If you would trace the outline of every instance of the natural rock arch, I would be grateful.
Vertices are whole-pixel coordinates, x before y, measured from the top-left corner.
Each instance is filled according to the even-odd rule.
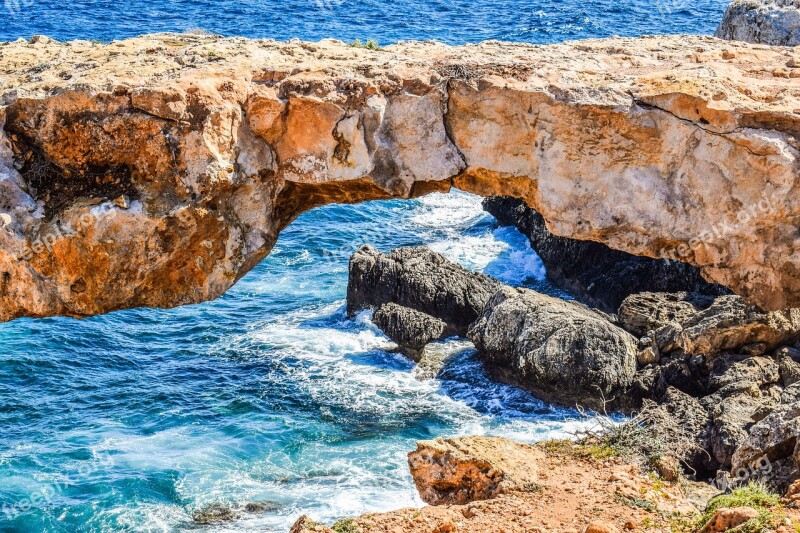
[[[328,203],[414,196],[455,187],[482,195],[520,196],[542,213],[554,234],[598,242],[638,255],[675,257],[700,267],[707,279],[723,284],[768,309],[800,305],[800,256],[797,237],[800,113],[800,87],[787,65],[795,51],[690,36],[596,40],[543,47],[491,42],[462,47],[413,42],[378,51],[363,50],[332,41],[311,43],[158,35],[101,45],[87,42],[58,43],[42,38],[0,47],[0,123],[0,319],[58,315],[85,316],[139,306],[170,307],[217,298],[269,253],[280,231],[301,212]]]

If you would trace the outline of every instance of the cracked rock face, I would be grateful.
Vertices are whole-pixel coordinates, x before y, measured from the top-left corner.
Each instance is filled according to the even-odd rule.
[[[325,204],[412,196],[456,187],[479,194],[517,196],[541,213],[553,234],[598,242],[636,255],[677,258],[699,267],[707,280],[720,283],[767,309],[800,306],[800,253],[797,240],[800,106],[796,51],[689,36],[594,40],[545,47],[492,42],[462,47],[407,42],[379,51],[358,49],[333,41],[306,43],[160,34],[102,45],[83,41],[60,43],[43,38],[0,45],[0,320],[58,315],[85,316],[138,306],[170,307],[213,299],[225,291],[269,253],[280,231],[303,211]]]

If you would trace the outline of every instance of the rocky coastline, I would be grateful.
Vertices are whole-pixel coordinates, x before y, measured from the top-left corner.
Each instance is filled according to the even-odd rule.
[[[433,43],[403,43],[372,51],[336,41],[286,42],[185,34],[157,34],[108,43],[58,42],[41,36],[0,45],[0,320],[58,315],[84,317],[135,307],[173,307],[214,299],[225,292],[270,253],[281,231],[301,213],[324,204],[411,197],[454,187],[483,196],[515,195],[537,209],[555,235],[600,243],[637,256],[671,257],[699,268],[703,277],[771,311],[800,305],[794,232],[800,204],[795,188],[800,128],[799,58],[795,49],[721,40],[706,35],[598,39],[545,46],[492,42],[456,47]]]
[[[519,228],[542,259],[550,281],[575,298],[562,300],[470,271],[425,248],[359,249],[350,259],[347,314],[371,310],[373,323],[408,357],[436,373],[432,343],[455,336],[470,341],[489,373],[546,401],[597,413],[600,427],[577,440],[522,444],[502,438],[476,437],[422,441],[408,456],[409,470],[426,507],[348,518],[329,526],[301,516],[291,533],[420,532],[524,532],[617,533],[622,530],[795,532],[800,524],[800,286],[797,231],[800,143],[800,9],[797,0],[734,0],[714,38],[694,36],[616,38],[540,47],[492,42],[462,47],[408,42],[374,51],[331,40],[312,43],[164,34],[102,44],[85,42],[59,43],[42,36],[0,45],[0,320],[61,315],[79,318],[134,307],[170,307],[216,299],[270,253],[281,231],[302,212],[326,204],[417,196],[454,187],[486,197],[482,205],[499,223]],[[214,503],[193,518],[200,525],[235,520],[239,511]],[[251,514],[270,510],[264,502],[243,508]],[[622,424],[609,415],[618,413],[631,417]]]

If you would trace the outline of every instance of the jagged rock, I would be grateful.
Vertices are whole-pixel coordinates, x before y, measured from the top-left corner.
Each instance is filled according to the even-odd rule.
[[[622,393],[632,383],[636,368],[636,340],[630,334],[608,322],[605,317],[575,302],[561,300],[529,290],[506,287],[496,293],[487,304],[481,316],[469,329],[468,338],[474,343],[486,365],[503,379],[519,384],[547,400],[568,405],[580,404],[593,408],[602,408],[603,397],[615,406],[627,400]]]
[[[757,422],[764,410],[770,411],[778,403],[777,399],[760,395],[756,396],[746,393],[727,396],[713,395],[703,399],[701,403],[707,407],[713,421],[713,425],[710,438],[711,446],[711,451],[722,469],[730,469],[732,465],[732,456],[747,438],[751,427]]]
[[[752,357],[745,355],[726,355],[714,361],[714,367],[709,376],[708,386],[713,391],[725,390],[728,394],[741,391],[759,390],[762,386],[777,383],[780,379],[779,366],[772,358],[764,357]]]
[[[666,391],[661,405],[647,400],[640,414],[640,420],[652,433],[653,437],[663,449],[653,451],[663,454],[673,455],[687,467],[690,473],[701,479],[703,473],[714,472],[719,465],[709,452],[712,448],[711,438],[712,422],[710,415],[699,401],[675,388],[669,387]]]
[[[477,319],[490,297],[503,286],[500,282],[486,275],[469,271],[426,248],[398,248],[384,255],[370,246],[361,247],[351,258],[347,294],[347,307],[349,315],[367,308],[376,308],[388,303],[394,303],[426,314],[443,321],[447,326],[442,335],[449,336],[454,335],[465,336],[469,325]]]
[[[726,10],[722,21],[716,32],[716,36],[725,39],[772,45],[787,46],[795,46],[800,45],[800,0],[733,0]]]
[[[740,297],[732,295],[718,297],[708,308],[679,324],[673,322],[661,328],[654,333],[660,350],[666,352],[679,349],[689,354],[698,354],[711,355],[726,351],[746,350],[752,355],[759,355],[775,349],[784,344],[795,342],[800,335],[800,309],[789,309],[782,311],[766,312],[746,302]]]
[[[662,359],[659,365],[649,367],[637,373],[637,375],[648,376],[646,382],[642,382],[637,393],[633,393],[634,397],[661,401],[668,388],[673,387],[693,397],[702,397],[708,394],[708,370],[702,358],[693,358],[687,359],[679,355],[675,357],[666,357]],[[646,383],[650,383],[649,389],[644,388]],[[638,378],[634,381],[642,381]]]
[[[708,283],[701,277],[698,269],[684,263],[664,259],[660,260],[637,256],[615,250],[597,242],[578,240],[556,236],[549,231],[542,215],[530,207],[521,199],[510,197],[490,197],[483,200],[483,208],[495,217],[501,224],[515,226],[527,237],[545,266],[548,278],[557,285],[567,290],[587,304],[608,312],[615,312],[626,297],[632,294],[653,291],[676,292],[681,291],[704,292],[715,295],[724,294],[726,289]]]
[[[619,307],[618,314],[620,325],[626,330],[639,337],[672,323],[680,323],[685,322],[697,315],[699,311],[706,309],[715,301],[713,296],[684,292],[671,293],[661,292],[642,292],[628,296]]]
[[[748,469],[755,463],[765,457],[772,463],[784,459],[790,459],[797,465],[800,454],[800,447],[798,447],[798,437],[800,433],[800,403],[792,403],[779,406],[770,414],[751,428],[748,436],[735,452],[732,458],[732,472],[743,468]]]
[[[640,367],[644,367],[658,362],[660,358],[653,347],[648,347],[640,351],[637,355],[637,362]]]
[[[775,354],[775,358],[778,363],[781,381],[784,387],[788,387],[800,381],[800,362],[797,360],[800,359],[800,352],[792,348],[785,347],[778,350]]]
[[[782,391],[780,399],[780,403],[786,405],[798,402],[800,402],[800,383],[795,383],[788,386]]]
[[[518,443],[502,438],[476,437],[466,437],[457,439],[441,439],[419,442],[415,451],[409,453],[408,461],[415,484],[423,500],[432,505],[461,504],[493,498],[500,494],[516,490],[523,490],[528,486],[535,484],[538,476],[537,461],[545,455],[533,446]]]
[[[0,242],[0,320],[58,315],[83,317],[130,307],[171,307],[213,299],[226,291],[270,252],[283,228],[301,213],[325,204],[408,197],[455,187],[484,196],[520,196],[543,216],[552,234],[602,244],[636,255],[676,259],[698,266],[704,275],[769,310],[800,306],[796,229],[800,198],[796,193],[800,99],[790,51],[694,35],[601,39],[544,46],[491,42],[455,47],[437,43],[401,43],[376,52],[329,40],[314,43],[160,34],[102,44],[17,41],[3,44],[0,60]],[[61,72],[81,72],[65,81]]]
[[[192,516],[193,520],[199,524],[213,524],[232,521],[238,518],[238,514],[230,506],[219,503],[212,503],[194,512]]]
[[[413,359],[418,361],[422,351],[431,341],[442,338],[447,326],[443,321],[419,311],[392,303],[388,303],[380,306],[373,315],[373,322],[393,341],[398,344],[401,351]]]

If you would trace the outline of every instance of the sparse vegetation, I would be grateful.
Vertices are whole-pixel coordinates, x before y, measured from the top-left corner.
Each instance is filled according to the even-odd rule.
[[[724,508],[749,507],[759,512],[758,516],[731,530],[740,533],[759,533],[763,531],[772,530],[778,527],[784,518],[781,512],[782,508],[779,495],[772,492],[762,483],[752,482],[745,486],[735,489],[731,493],[718,496],[712,499],[707,506],[705,512],[695,525],[698,529],[707,523],[714,515],[717,510]]]
[[[330,527],[337,533],[360,533],[361,531],[354,520],[350,518],[346,518],[338,521]]]
[[[376,40],[368,40],[363,44],[360,39],[357,39],[350,44],[351,47],[371,50],[376,51],[381,51],[382,49]]]
[[[631,498],[618,493],[615,495],[615,499],[620,503],[629,507],[634,508],[639,508],[645,510],[649,512],[654,513],[658,512],[657,507],[653,503],[643,499],[637,498]]]
[[[545,490],[540,484],[533,482],[528,482],[523,485],[521,490],[524,492],[533,493],[541,493]]]

